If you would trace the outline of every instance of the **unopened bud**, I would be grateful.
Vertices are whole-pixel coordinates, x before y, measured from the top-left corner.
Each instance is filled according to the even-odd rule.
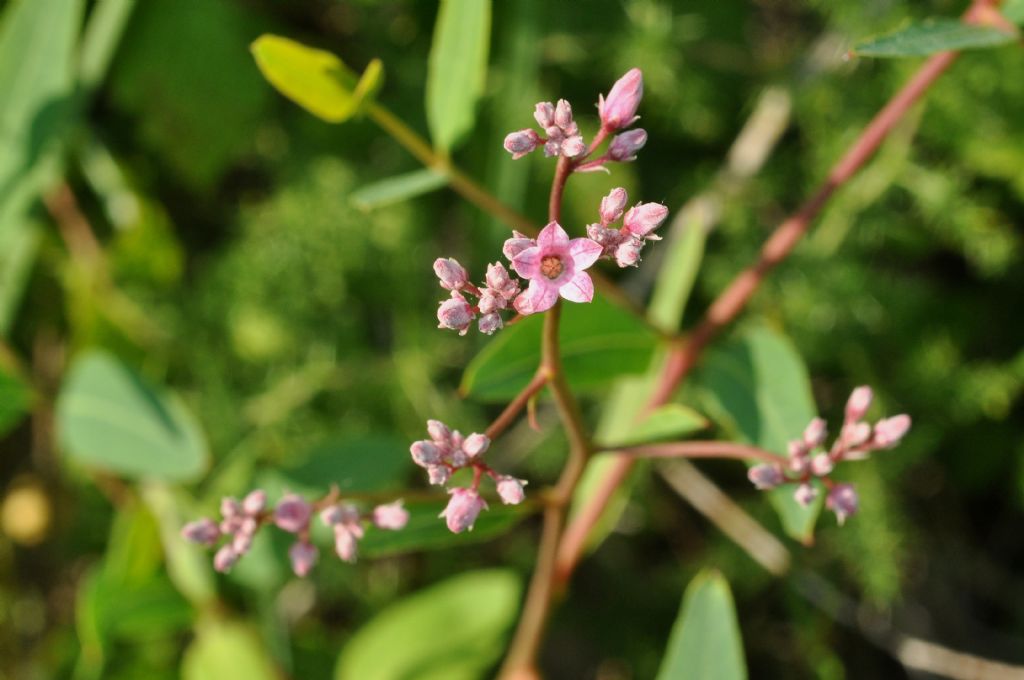
[[[513,160],[517,160],[535,150],[540,145],[541,140],[538,134],[532,129],[524,129],[507,134],[503,143],[505,150],[511,153]]]
[[[507,259],[511,260],[517,255],[528,248],[537,247],[536,241],[519,232],[514,230],[513,237],[506,240],[503,246],[503,253]]]
[[[289,556],[292,566],[293,572],[299,577],[304,577],[310,572],[317,562],[318,556],[318,551],[316,547],[307,541],[298,541],[292,545],[289,551]]]
[[[637,68],[633,68],[624,75],[614,84],[606,98],[600,97],[598,105],[600,118],[604,127],[610,129],[619,129],[630,126],[636,119],[635,114],[638,108],[643,92],[643,83],[642,72]]]
[[[857,512],[859,501],[858,496],[852,485],[848,484],[838,484],[831,489],[826,499],[826,507],[835,513],[839,525],[843,525],[846,519]]]
[[[864,417],[872,402],[873,398],[873,394],[872,389],[868,386],[860,386],[853,390],[847,402],[845,409],[845,419],[847,423],[860,421]]]
[[[508,476],[503,476],[498,479],[496,487],[499,496],[503,504],[510,505],[517,505],[523,501],[525,496],[523,487],[527,482]]]
[[[243,514],[242,506],[237,499],[229,497],[223,497],[220,506],[220,513],[224,519],[230,519],[241,516]]]
[[[611,223],[618,221],[622,217],[628,200],[628,196],[626,190],[620,187],[614,189],[606,196],[601,201],[599,212],[602,226],[606,226]]]
[[[624,241],[615,249],[615,257],[617,264],[621,267],[636,266],[640,259],[640,253],[644,244],[642,240],[634,237]]]
[[[452,490],[450,500],[444,511],[438,516],[446,518],[446,523],[450,531],[457,533],[472,529],[480,512],[488,506],[475,490],[460,487]]]
[[[748,478],[758,490],[768,490],[776,487],[784,481],[784,476],[782,470],[777,464],[765,464],[754,465],[748,471]]]
[[[818,497],[818,491],[815,487],[808,483],[801,483],[794,492],[794,498],[801,506],[808,507]]]
[[[234,549],[230,543],[221,547],[215,554],[213,562],[215,570],[221,573],[225,573],[229,571],[238,560],[240,556]]]
[[[308,525],[312,509],[309,503],[296,494],[287,494],[279,501],[274,513],[274,522],[281,529],[287,532],[296,533],[305,529]]]
[[[668,215],[668,207],[654,202],[636,205],[625,214],[624,225],[626,230],[638,237],[656,240],[660,239],[650,233],[661,225]]]
[[[463,441],[462,449],[470,458],[474,458],[485,452],[489,446],[490,440],[486,435],[479,433],[472,433]]]
[[[446,424],[438,420],[432,419],[427,421],[427,431],[434,443],[441,445],[449,442],[452,434],[451,430]]]
[[[814,456],[810,463],[810,467],[811,471],[814,475],[819,477],[828,475],[834,468],[834,464],[830,456],[826,453],[821,453],[815,456]]]
[[[583,139],[580,135],[573,135],[568,137],[562,142],[561,149],[563,155],[570,158],[576,157],[584,153],[586,149],[586,145]]]
[[[265,491],[258,489],[249,493],[242,502],[242,508],[245,514],[250,516],[257,515],[263,511],[266,507],[267,495]]]
[[[339,525],[334,528],[335,544],[335,551],[339,558],[346,562],[352,563],[356,561],[358,548],[357,537],[343,525]]]
[[[404,528],[408,522],[409,517],[409,513],[403,506],[403,502],[399,500],[389,504],[377,505],[372,512],[372,521],[375,526],[381,529],[390,530],[399,530]]]
[[[868,441],[872,433],[872,428],[867,422],[851,422],[843,426],[840,437],[845,448],[850,448],[859,446]]]
[[[221,533],[217,523],[208,518],[203,518],[186,524],[181,531],[182,537],[188,541],[209,547],[211,547],[219,540]]]
[[[413,443],[410,447],[410,453],[415,464],[424,467],[437,464],[441,459],[441,452],[437,446],[432,442],[424,440],[420,440]]]
[[[540,102],[535,105],[534,117],[540,127],[546,129],[554,125],[554,119],[555,107],[549,102]]]
[[[496,293],[500,294],[506,300],[512,298],[519,291],[519,286],[517,282],[513,280],[504,265],[499,262],[488,265],[485,280],[487,287]]]
[[[461,290],[468,281],[467,271],[454,258],[439,258],[434,261],[433,268],[435,273],[439,279],[441,287],[450,290]]]
[[[458,330],[461,335],[465,335],[473,319],[474,314],[472,308],[462,295],[453,290],[451,298],[442,302],[437,313],[440,328]]]
[[[911,419],[909,415],[901,414],[880,421],[875,425],[872,442],[873,445],[879,448],[890,448],[896,446],[906,434],[909,430],[911,425]]]
[[[444,485],[450,479],[451,473],[449,469],[446,466],[439,465],[435,466],[431,466],[427,468],[429,483],[432,485]]]
[[[572,109],[570,103],[564,99],[559,99],[555,108],[553,119],[554,124],[563,130],[568,132],[574,124]]]
[[[609,146],[608,155],[612,160],[620,162],[628,162],[636,159],[638,151],[642,149],[645,145],[648,137],[645,129],[637,128],[615,136]]]
[[[827,424],[824,419],[816,417],[808,424],[803,433],[803,440],[808,449],[813,449],[821,445],[824,441],[827,435]]]
[[[503,327],[503,323],[500,315],[496,313],[490,313],[480,317],[478,324],[478,328],[480,332],[488,335],[492,334]]]

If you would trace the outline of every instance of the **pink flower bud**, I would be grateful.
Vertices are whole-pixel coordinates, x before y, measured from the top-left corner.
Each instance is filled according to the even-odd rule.
[[[451,438],[452,434],[451,429],[445,424],[438,420],[431,419],[427,421],[427,430],[429,435],[435,444],[443,445],[447,445]]]
[[[217,523],[208,518],[203,518],[186,524],[181,530],[181,534],[184,539],[204,546],[211,547],[219,540],[221,533]]]
[[[810,461],[805,453],[798,456],[791,456],[788,461],[788,470],[797,475],[802,475],[806,471],[807,471],[810,465]]]
[[[804,458],[809,452],[805,443],[801,440],[793,440],[788,442],[787,447],[788,455],[793,459]]]
[[[252,545],[254,537],[254,533],[239,531],[233,538],[231,542],[231,546],[234,551],[239,557],[248,552]]]
[[[815,487],[808,483],[801,483],[794,492],[794,499],[802,506],[807,507],[817,499],[818,491]]]
[[[267,495],[265,491],[258,489],[249,493],[244,499],[242,503],[242,508],[245,514],[252,516],[257,515],[263,511],[266,507]]]
[[[358,545],[356,536],[343,525],[339,525],[334,528],[335,544],[335,549],[336,553],[340,559],[346,562],[352,563],[356,561]]]
[[[620,162],[629,162],[635,160],[637,156],[637,152],[645,146],[647,139],[647,134],[645,130],[638,128],[636,129],[627,131],[614,137],[609,147],[608,154],[612,160]]]
[[[286,494],[279,502],[274,513],[274,522],[281,529],[287,532],[296,533],[305,529],[308,525],[312,510],[310,504],[297,494]]]
[[[514,230],[513,237],[506,240],[503,246],[503,253],[507,259],[511,260],[517,255],[525,250],[537,246],[536,241],[519,232]]]
[[[826,453],[821,453],[813,457],[810,463],[810,468],[812,473],[817,476],[826,476],[833,470],[834,464],[830,456]]]
[[[318,557],[318,551],[316,547],[307,541],[298,541],[292,545],[289,551],[289,557],[292,565],[293,571],[298,577],[304,577],[310,572],[317,561]]]
[[[220,506],[220,513],[224,519],[231,519],[240,516],[244,514],[240,503],[235,498],[227,497],[223,497]]]
[[[447,455],[446,459],[449,464],[456,469],[464,467],[469,463],[469,458],[462,449],[460,444],[460,448],[453,448]]]
[[[599,215],[600,213],[601,226],[606,226],[611,223],[618,221],[623,215],[628,199],[627,191],[622,187],[614,189],[606,196],[601,201]]]
[[[561,147],[562,155],[572,158],[580,155],[584,153],[587,146],[580,135],[574,135],[566,138],[562,143]]]
[[[485,452],[489,446],[490,440],[486,435],[479,433],[473,433],[466,438],[462,445],[462,449],[470,458],[474,458]]]
[[[350,504],[343,505],[339,504],[333,504],[321,511],[319,516],[322,522],[327,526],[334,526],[340,524],[349,524],[358,526],[360,521],[360,514],[357,508]]]
[[[845,409],[845,422],[850,423],[855,422],[860,420],[864,417],[872,402],[873,396],[872,389],[868,386],[860,386],[853,390],[847,402]]]
[[[821,445],[824,441],[827,435],[827,422],[821,418],[814,418],[807,426],[803,433],[803,440],[808,449],[813,449]]]
[[[490,313],[484,315],[479,319],[478,326],[479,331],[487,335],[490,335],[503,327],[503,323],[501,317],[496,313]]]
[[[460,533],[466,530],[472,530],[479,513],[488,506],[475,490],[460,487],[450,490],[451,497],[444,511],[438,517],[445,517],[448,529],[454,533]]]
[[[225,573],[229,571],[239,559],[240,555],[236,553],[231,544],[229,543],[221,547],[215,554],[213,562],[215,570],[221,573]]]
[[[523,487],[527,482],[508,476],[503,476],[498,479],[496,487],[503,504],[510,505],[517,505],[523,501],[525,496]]]
[[[432,485],[444,485],[449,480],[451,473],[449,469],[444,466],[439,465],[435,466],[431,466],[427,468],[429,483]]]
[[[843,426],[840,436],[842,443],[846,449],[859,446],[868,441],[872,433],[871,426],[865,422],[850,422]]]
[[[618,80],[611,89],[607,98],[600,97],[598,105],[599,113],[603,127],[610,129],[619,129],[630,126],[637,118],[635,114],[643,94],[643,85],[642,72],[637,68],[633,68]]]
[[[660,238],[649,233],[661,225],[668,215],[668,207],[657,203],[644,203],[633,207],[625,214],[624,225],[626,230],[638,237],[656,240]]]
[[[826,507],[835,513],[839,525],[843,525],[846,519],[857,512],[858,508],[858,496],[852,485],[848,484],[838,484],[831,489],[826,499]]]
[[[472,308],[462,295],[453,290],[451,298],[442,302],[437,313],[439,328],[446,329],[458,330],[461,335],[465,335],[474,317],[474,313]]]
[[[574,125],[572,109],[570,103],[564,99],[559,99],[555,108],[553,120],[554,124],[564,131],[568,132]]]
[[[540,127],[546,129],[554,125],[554,117],[555,107],[549,102],[540,102],[535,105],[534,117]]]
[[[872,443],[876,447],[885,449],[893,447],[897,445],[910,429],[911,423],[910,415],[900,414],[880,421],[875,425]]]
[[[439,258],[434,261],[433,268],[435,273],[438,277],[442,288],[449,290],[461,290],[466,284],[468,280],[466,270],[454,258]]]
[[[644,244],[642,240],[634,237],[625,240],[615,249],[615,257],[617,264],[621,267],[636,266],[640,260],[640,253]]]
[[[778,465],[772,464],[759,464],[752,467],[748,470],[748,478],[758,490],[769,490],[783,483],[784,477],[782,470]]]
[[[541,144],[541,139],[533,129],[525,129],[510,133],[505,137],[503,145],[506,151],[512,153],[513,160],[517,160],[535,150]]]
[[[381,529],[392,530],[399,530],[404,528],[408,522],[409,517],[409,513],[403,506],[403,502],[400,500],[387,504],[377,505],[372,512],[372,521],[375,526]]]
[[[505,298],[496,292],[489,288],[485,288],[482,293],[478,303],[479,312],[483,315],[488,315],[493,314],[505,308],[506,304]]]
[[[488,288],[497,293],[506,300],[512,298],[518,292],[519,286],[517,282],[513,280],[504,265],[499,262],[488,265],[487,272],[485,279]]]
[[[437,446],[432,442],[424,440],[420,440],[413,443],[410,447],[410,453],[415,464],[422,467],[427,467],[438,463],[441,459],[441,452]]]

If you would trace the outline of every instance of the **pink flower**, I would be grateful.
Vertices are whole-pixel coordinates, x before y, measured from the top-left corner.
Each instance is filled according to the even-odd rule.
[[[379,505],[375,507],[372,513],[372,521],[375,526],[382,529],[393,530],[399,530],[405,527],[409,518],[409,513],[403,506],[403,502],[400,500],[389,504]]]
[[[570,239],[562,227],[556,222],[551,222],[538,234],[537,245],[519,252],[512,260],[512,267],[521,277],[530,280],[529,289],[514,300],[514,307],[520,314],[531,314],[545,311],[553,306],[559,296],[574,302],[590,302],[593,297],[593,283],[589,275],[583,272],[599,258],[603,250],[600,245],[587,238]]]
[[[445,517],[448,528],[454,533],[460,533],[466,530],[472,530],[479,513],[488,506],[475,490],[460,487],[451,490],[451,497],[445,509],[439,516]]]
[[[633,68],[618,80],[611,89],[607,98],[599,97],[598,108],[603,127],[610,129],[619,129],[627,127],[637,120],[635,114],[643,94],[643,83],[642,72],[637,68]]]

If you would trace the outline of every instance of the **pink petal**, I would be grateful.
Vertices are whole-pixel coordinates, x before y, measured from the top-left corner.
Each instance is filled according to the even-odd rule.
[[[538,247],[532,247],[524,250],[517,254],[511,261],[512,267],[521,278],[531,279],[540,276],[541,249]]]
[[[569,236],[557,222],[552,222],[543,228],[537,238],[537,243],[540,249],[546,254],[552,251],[564,251],[569,245]]]
[[[543,312],[551,308],[558,299],[559,289],[545,280],[533,279],[530,283],[529,288],[514,301],[514,308],[523,315]]]
[[[592,280],[590,276],[584,272],[577,272],[568,283],[564,284],[558,291],[561,296],[569,301],[582,303],[587,302],[592,302],[594,290]]]
[[[603,251],[603,247],[599,244],[589,238],[578,238],[572,240],[569,245],[569,251],[574,263],[574,268],[577,272],[585,269],[589,267],[599,258]]]

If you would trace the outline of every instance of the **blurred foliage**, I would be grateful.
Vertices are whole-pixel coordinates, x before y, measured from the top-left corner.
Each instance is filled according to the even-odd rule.
[[[0,83],[7,83],[0,140],[0,678],[214,678],[244,661],[247,677],[328,677],[366,658],[350,641],[424,633],[387,629],[388,615],[484,568],[502,566],[494,596],[506,609],[531,571],[537,521],[494,511],[491,527],[428,552],[379,544],[355,567],[325,559],[307,582],[290,577],[281,537],[266,535],[231,575],[214,577],[206,554],[178,540],[179,525],[255,485],[314,489],[350,479],[389,491],[422,484],[410,466],[399,465],[429,416],[481,430],[501,405],[455,398],[464,367],[494,359],[494,347],[530,333],[527,323],[490,340],[436,331],[433,258],[447,253],[479,272],[495,255],[508,229],[444,188],[404,201],[354,205],[358,190],[422,168],[365,116],[329,126],[275,93],[260,75],[249,46],[263,32],[284,35],[336,54],[357,74],[379,57],[387,74],[376,100],[425,136],[428,64],[439,4],[400,0],[219,0],[119,3],[132,12],[119,36],[116,21],[86,50],[74,30],[118,1],[10,0],[0,3],[7,47],[0,49]],[[810,569],[909,632],[976,654],[1020,663],[1024,629],[1020,529],[1024,511],[1023,324],[1017,307],[1024,284],[1024,78],[1024,50],[1014,45],[965,54],[903,122],[875,159],[835,196],[804,243],[767,281],[745,314],[788,339],[805,360],[817,409],[836,423],[850,388],[867,382],[878,389],[878,413],[911,412],[916,426],[904,445],[848,472],[861,491],[862,511],[840,530],[823,517],[813,548],[789,541],[795,575],[775,580],[655,476],[643,470],[606,541],[582,566],[551,627],[542,662],[550,677],[647,678],[657,674],[685,587],[704,567],[717,568],[732,586],[747,665],[753,677],[905,677],[898,663],[809,602],[798,575]],[[563,221],[581,229],[613,182],[674,209],[709,186],[758,96],[768,86],[779,86],[793,99],[792,122],[764,168],[725,201],[692,290],[680,280],[687,329],[737,271],[753,258],[770,229],[811,193],[866,122],[913,71],[919,61],[843,60],[851,45],[914,20],[958,15],[965,3],[867,0],[863,2],[596,0],[587,3],[493,2],[489,66],[472,127],[453,150],[455,163],[536,222],[544,216],[553,164],[535,156],[512,163],[500,145],[505,132],[530,125],[533,102],[562,96],[573,102],[585,134],[595,131],[590,105],[629,66],[645,70],[644,126],[652,139],[637,163],[570,182]],[[186,486],[121,478],[127,470],[76,454],[74,426],[54,430],[56,398],[72,365],[104,351],[160,414],[166,392],[199,423],[211,462],[208,476]],[[558,473],[564,450],[553,416],[541,407],[542,435],[517,425],[489,455],[539,488]],[[700,465],[761,523],[783,536],[779,519],[734,463]],[[59,180],[68,184],[102,251],[98,259],[76,229],[35,199],[57,195]],[[487,674],[508,624],[502,610],[481,624],[489,630],[464,674]],[[623,352],[596,381],[647,367],[648,342]],[[42,41],[10,27],[26,11],[55,12]],[[648,299],[652,271],[613,272],[639,302]],[[106,77],[92,84],[79,58],[112,53]],[[637,401],[635,377],[608,389],[622,402]],[[593,423],[616,407],[590,397],[586,413]],[[700,410],[706,399],[687,388],[681,399]],[[71,73],[84,74],[71,107]],[[668,242],[648,247],[651,268]]]

